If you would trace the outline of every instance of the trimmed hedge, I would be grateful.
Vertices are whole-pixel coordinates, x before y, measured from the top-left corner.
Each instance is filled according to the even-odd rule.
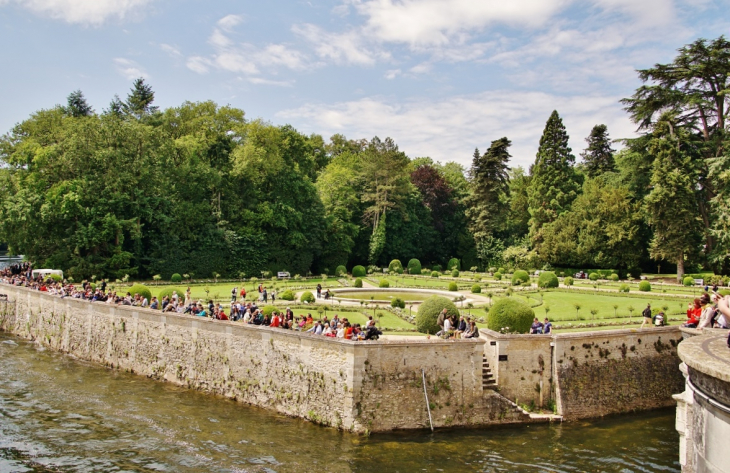
[[[291,290],[286,290],[280,294],[279,297],[280,299],[289,301],[293,301],[297,298],[296,297],[295,293]]]
[[[644,280],[639,283],[639,291],[646,292],[650,292],[651,290],[651,284],[647,281]]]
[[[593,281],[597,281],[599,278],[599,274],[595,272],[593,272],[589,274],[589,280]]]
[[[455,278],[458,278],[460,274],[459,270],[455,269],[453,270],[452,271],[451,276]]]
[[[530,280],[529,273],[528,275],[527,271],[521,270],[516,270],[513,275],[512,277],[511,284],[514,285],[519,285],[528,283]]]
[[[494,303],[487,316],[489,329],[497,332],[514,333],[528,333],[531,327],[535,315],[533,310],[526,304],[518,300],[511,298],[500,298]]]
[[[455,270],[453,269],[459,270],[461,269],[460,262],[460,260],[456,258],[451,258],[448,263],[447,266],[447,270]]]
[[[353,267],[352,272],[352,276],[357,278],[360,277],[364,277],[367,275],[367,271],[365,267],[361,265],[357,265]]]
[[[152,296],[150,290],[147,286],[140,284],[135,284],[127,290],[133,297],[137,294],[144,298],[147,298],[148,301],[150,301]]]
[[[379,287],[382,288],[388,288],[390,287],[389,282],[388,280],[383,279],[379,281]]]
[[[184,301],[185,295],[185,290],[181,288],[168,287],[168,288],[163,289],[158,292],[157,296],[160,301],[166,296],[171,299],[174,291],[176,291],[179,299]]]
[[[401,273],[403,270],[403,266],[400,260],[396,259],[395,259],[390,262],[390,263],[388,267],[389,271],[398,272],[400,269]]]
[[[474,284],[471,289],[471,292],[477,294],[481,293],[482,291],[482,289],[480,285],[478,284]]]
[[[565,277],[563,282],[565,286],[571,286],[574,284],[574,280],[573,277],[569,276],[567,277]]]
[[[362,288],[363,286],[363,282],[361,278],[356,278],[353,285],[355,288]]]
[[[421,271],[421,274],[424,275],[430,275],[431,271],[431,270],[427,268],[423,268]]]
[[[422,265],[418,259],[412,258],[414,259],[409,260],[409,261],[407,266],[409,274],[421,274],[422,269]]]
[[[434,271],[431,272],[431,277],[437,278],[441,275],[440,274],[439,272],[434,270]]]
[[[442,268],[443,267],[439,264],[434,264],[432,268],[433,271],[441,272]]]
[[[406,305],[405,301],[400,298],[396,297],[391,300],[391,307],[404,309]]]
[[[178,283],[182,282],[182,277],[179,273],[175,273],[171,275],[170,281],[173,283]]]
[[[347,271],[346,266],[342,265],[338,265],[335,271],[335,275],[338,276],[342,276],[347,274]]]
[[[63,279],[61,275],[57,274],[50,274],[49,277],[55,282],[62,282]]]
[[[683,285],[687,287],[695,286],[694,285],[694,278],[693,278],[690,276],[686,276],[683,280]]]
[[[627,284],[622,284],[619,288],[618,292],[628,293],[630,290],[630,286]]]
[[[416,318],[416,328],[418,332],[430,334],[436,334],[440,329],[438,322],[439,315],[446,307],[448,315],[454,315],[458,318],[460,314],[454,303],[445,297],[436,296],[432,296],[427,299],[419,306]]]
[[[275,306],[271,305],[267,305],[263,307],[262,312],[264,316],[268,316],[271,317],[271,316],[277,309]]]
[[[311,291],[304,291],[300,297],[300,302],[305,303],[314,303],[315,301],[315,297]]]
[[[495,280],[501,280],[503,275],[502,274],[501,272],[496,272],[494,275]]]
[[[614,273],[610,275],[609,278],[611,281],[615,282],[619,280],[619,275],[615,273]]]
[[[501,268],[498,268],[497,272],[502,273],[500,274],[505,274],[505,269],[503,267],[499,267]]]
[[[546,271],[540,273],[538,280],[538,287],[543,288],[555,288],[559,287],[559,281],[557,277],[554,272]]]
[[[452,281],[448,285],[448,290],[453,292],[458,291],[458,287],[457,283]]]

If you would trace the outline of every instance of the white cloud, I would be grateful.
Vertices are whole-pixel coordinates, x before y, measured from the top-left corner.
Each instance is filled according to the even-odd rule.
[[[128,80],[132,80],[141,77],[146,79],[150,77],[148,75],[144,70],[139,64],[134,61],[124,58],[115,58],[114,61],[115,66],[118,72]]]
[[[675,6],[673,0],[593,0],[595,4],[607,11],[615,11],[626,14],[643,24],[666,24],[673,20],[675,15]]]
[[[375,63],[377,58],[387,58],[387,54],[373,52],[364,46],[364,38],[359,30],[352,30],[342,33],[333,33],[327,32],[315,25],[309,24],[295,25],[292,29],[293,32],[301,36],[308,41],[314,46],[315,51],[319,57],[330,60],[338,64],[344,64],[371,65]]]
[[[138,12],[154,0],[7,0],[2,3],[15,3],[35,13],[71,23],[77,23],[98,26],[111,18],[123,19]]]
[[[394,79],[403,73],[400,69],[395,69],[386,71],[384,78],[390,80]]]
[[[178,57],[182,56],[182,54],[179,49],[173,46],[163,43],[159,45],[161,49],[168,54],[173,57]]]
[[[204,74],[208,72],[211,65],[210,60],[206,58],[198,56],[193,56],[187,59],[186,65],[189,69],[199,74]]]
[[[231,31],[232,29],[243,21],[242,17],[238,15],[230,14],[220,19],[217,23],[218,26],[225,31]]]
[[[321,133],[325,136],[340,132],[351,138],[393,137],[400,147],[411,156],[428,156],[441,161],[457,161],[468,166],[474,147],[486,148],[492,140],[505,136],[512,140],[512,165],[529,166],[533,161],[545,123],[553,109],[557,109],[572,137],[571,142],[576,157],[584,147],[584,138],[595,124],[606,123],[612,138],[633,136],[634,128],[618,102],[619,97],[603,95],[590,95],[563,97],[542,92],[521,92],[510,90],[499,90],[469,95],[446,97],[436,101],[424,99],[401,103],[385,97],[364,99],[333,104],[308,104],[299,108],[282,111],[276,115],[290,122],[304,131]]]
[[[280,81],[272,80],[256,77],[252,77],[247,80],[251,83],[257,85],[268,85],[284,87],[292,87],[295,81]]]

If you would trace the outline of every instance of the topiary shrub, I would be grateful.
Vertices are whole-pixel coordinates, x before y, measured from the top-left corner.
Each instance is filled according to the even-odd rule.
[[[431,270],[427,268],[423,268],[421,272],[422,275],[430,275],[431,271]]]
[[[356,279],[355,280],[353,286],[356,288],[361,288],[363,287],[363,283],[362,279],[358,278]]]
[[[352,272],[352,276],[357,278],[360,277],[364,277],[367,275],[367,271],[365,267],[361,265],[358,265],[353,267]]]
[[[569,276],[567,277],[565,277],[563,282],[565,286],[571,286],[574,284],[574,280],[573,277]]]
[[[434,266],[433,264],[432,271],[442,272],[442,266],[439,264],[435,264]]]
[[[407,266],[409,274],[421,274],[422,268],[420,261],[414,258],[410,260],[409,261]]]
[[[610,275],[609,278],[611,281],[616,282],[619,280],[619,275],[615,273],[614,273]]]
[[[554,272],[549,271],[545,271],[540,273],[538,280],[538,287],[543,288],[557,288],[559,285],[559,281],[557,277]]]
[[[280,299],[289,301],[293,301],[297,298],[296,297],[295,293],[291,290],[286,290],[280,294],[279,297]]]
[[[627,284],[622,284],[619,288],[619,292],[621,292],[628,293],[630,290],[630,286]]]
[[[312,292],[310,291],[304,291],[300,297],[300,302],[305,303],[313,303],[315,302],[315,298]]]
[[[140,284],[135,284],[127,290],[133,297],[137,294],[144,298],[147,298],[148,301],[150,301],[152,296],[149,288],[144,285]]]
[[[432,296],[427,299],[419,306],[416,318],[416,328],[418,332],[430,334],[436,334],[440,329],[438,322],[439,315],[446,307],[448,315],[453,315],[459,318],[459,312],[454,303],[445,297],[436,296]]]
[[[396,297],[391,300],[391,307],[404,309],[406,305],[405,301],[400,298]]]
[[[163,289],[158,292],[157,296],[160,301],[166,296],[172,299],[173,292],[177,292],[178,298],[184,301],[185,295],[185,290],[181,288],[169,287]]]
[[[527,271],[522,270],[518,270],[514,272],[514,273],[511,281],[512,285],[519,285],[528,283],[530,280],[529,273],[528,275]]]
[[[505,274],[505,269],[503,267],[499,267],[501,268],[498,268],[497,272],[502,273],[500,274]]]
[[[61,275],[57,274],[50,274],[49,276],[52,281],[57,282],[62,282],[63,279]]]
[[[182,277],[179,273],[175,273],[171,275],[170,281],[175,284],[182,282]]]
[[[344,276],[347,274],[347,270],[345,266],[343,265],[338,265],[335,271],[335,275],[338,276]]]
[[[456,258],[451,258],[448,262],[447,266],[447,270],[455,270],[453,269],[459,270],[461,269],[460,262],[460,260]]]
[[[431,273],[431,277],[438,278],[440,275],[441,274],[437,271],[432,271]]]
[[[695,286],[694,285],[694,278],[693,278],[690,276],[686,276],[683,280],[683,285],[687,287]]]
[[[650,292],[651,290],[651,285],[649,282],[649,281],[644,280],[639,283],[639,291],[646,292]]]
[[[271,316],[277,309],[275,306],[271,305],[267,305],[263,307],[262,312],[264,316],[268,316],[271,317]]]
[[[599,278],[599,274],[595,272],[593,272],[589,274],[589,280],[593,281],[597,281]]]
[[[526,304],[513,298],[499,298],[493,305],[488,314],[488,328],[496,332],[513,333],[528,333],[531,327],[535,315],[533,310]]]
[[[458,291],[458,286],[456,282],[453,281],[448,284],[448,290],[454,292],[454,291]]]
[[[453,269],[455,270],[452,270],[451,276],[455,278],[458,278],[460,274],[459,270]]]
[[[389,271],[398,272],[399,269],[402,273],[403,267],[403,266],[400,260],[396,259],[395,259],[390,262],[390,263],[388,267]]]
[[[389,288],[389,281],[385,279],[383,279],[379,281],[379,287],[382,288]]]
[[[481,293],[482,291],[482,289],[480,285],[478,284],[474,284],[471,289],[471,292],[477,294]]]
[[[630,269],[628,272],[631,277],[635,279],[639,279],[642,273],[640,269],[638,268],[632,268],[634,269]]]
[[[502,278],[502,274],[501,272],[498,272],[494,273],[494,279],[497,280],[501,280]]]

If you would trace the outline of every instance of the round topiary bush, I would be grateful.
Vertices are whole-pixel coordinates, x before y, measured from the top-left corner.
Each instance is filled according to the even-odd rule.
[[[644,280],[639,283],[639,291],[646,292],[650,292],[651,290],[651,285],[649,282],[649,281]]]
[[[448,262],[447,266],[447,270],[460,270],[461,268],[460,264],[460,260],[456,258],[451,258]]]
[[[514,273],[511,281],[512,285],[519,285],[528,283],[530,280],[529,273],[528,275],[527,271],[522,270],[518,270],[514,272]]]
[[[599,278],[599,274],[595,272],[593,272],[589,274],[589,280],[593,281],[597,281]]]
[[[263,307],[262,312],[265,315],[263,316],[267,316],[271,317],[271,316],[277,309],[275,306],[271,305],[267,305]]]
[[[385,279],[383,279],[379,281],[379,287],[382,288],[389,288],[389,281]]]
[[[457,283],[452,281],[448,285],[448,290],[453,292],[458,291],[458,287]]]
[[[503,267],[499,267],[501,268],[498,268],[497,272],[502,273],[500,274],[505,274],[505,269]]]
[[[423,268],[421,272],[422,275],[430,275],[431,271],[431,270],[427,268]]]
[[[291,290],[286,290],[280,294],[279,297],[280,299],[289,301],[293,301],[297,298],[296,297],[295,293]]]
[[[175,273],[171,275],[170,281],[175,284],[182,282],[182,277],[179,273]]]
[[[347,272],[346,266],[342,265],[338,265],[335,271],[335,275],[338,276],[344,276],[348,273]]]
[[[454,303],[445,297],[436,296],[432,296],[427,299],[419,306],[416,318],[416,328],[418,332],[430,334],[436,334],[440,329],[438,322],[439,315],[446,307],[448,315],[453,315],[459,318],[459,312]]]
[[[442,268],[443,267],[439,264],[434,264],[432,268],[433,271],[441,272]]]
[[[431,272],[431,277],[437,278],[441,275],[440,274],[439,272],[434,270],[434,271]]]
[[[471,292],[477,294],[482,292],[482,289],[480,285],[478,284],[474,284],[471,289]]]
[[[304,291],[300,297],[300,302],[305,303],[313,303],[315,302],[315,298],[312,292],[310,291]]]
[[[565,286],[571,286],[574,284],[574,280],[573,277],[569,276],[567,277],[565,277],[563,282]]]
[[[400,260],[396,259],[395,259],[390,262],[390,263],[388,267],[389,271],[398,272],[399,268],[402,272],[403,266]]]
[[[408,273],[411,274],[421,274],[422,268],[420,261],[418,259],[412,258],[414,259],[409,260],[407,267],[408,269]]]
[[[166,296],[171,299],[173,295],[173,292],[176,292],[180,300],[184,300],[185,296],[185,290],[181,288],[168,287],[163,289],[158,292],[157,296],[160,301]]]
[[[62,282],[63,279],[61,275],[57,274],[50,274],[49,276],[52,281],[57,282]]]
[[[619,275],[615,273],[614,273],[610,275],[609,278],[611,281],[615,282],[619,280]]]
[[[535,315],[533,310],[526,304],[513,298],[499,298],[493,305],[488,314],[488,328],[496,332],[513,333],[528,333],[531,327]]]
[[[140,284],[135,284],[127,290],[133,297],[137,294],[144,298],[147,298],[148,301],[150,301],[152,296],[149,288],[144,285]]]
[[[694,278],[693,278],[690,276],[686,276],[683,280],[683,285],[687,287],[695,286],[694,285]]]
[[[363,287],[363,283],[362,279],[358,278],[354,280],[353,287],[357,288],[361,288]]]
[[[627,284],[622,284],[619,288],[619,292],[621,292],[628,293],[630,290],[630,286]]]
[[[543,288],[557,288],[559,285],[559,281],[557,277],[554,272],[549,271],[545,271],[540,273],[538,280],[538,287]]]
[[[500,272],[496,272],[494,275],[494,279],[497,280],[501,280],[502,278],[502,273]]]
[[[458,278],[460,274],[459,270],[453,269],[455,270],[452,270],[451,276],[455,278]]]
[[[358,265],[353,267],[352,272],[352,276],[357,278],[360,277],[364,277],[367,275],[367,271],[365,267],[361,265]]]
[[[406,305],[405,301],[400,298],[396,297],[391,300],[391,307],[404,309]]]

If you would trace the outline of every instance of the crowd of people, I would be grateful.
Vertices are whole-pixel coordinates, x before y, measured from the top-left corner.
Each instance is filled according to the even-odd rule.
[[[713,297],[707,293],[703,293],[701,297],[688,304],[687,315],[687,322],[682,325],[685,327],[700,329],[711,328],[730,329],[730,296],[723,297],[718,293],[713,291]]]
[[[452,338],[456,339],[463,338],[479,338],[479,330],[475,321],[471,317],[460,315],[457,322],[457,316],[448,314],[448,309],[445,308],[438,316],[437,321],[440,329],[436,334],[438,337],[446,339]]]
[[[154,296],[149,300],[143,295],[130,293],[120,294],[110,288],[105,280],[101,280],[97,286],[85,281],[78,286],[49,276],[33,275],[32,266],[28,263],[9,266],[0,271],[0,281],[5,284],[25,287],[65,298],[69,297],[88,301],[113,305],[133,306],[183,315],[240,322],[247,324],[304,332],[322,336],[350,340],[377,340],[382,333],[376,326],[371,315],[363,328],[360,323],[352,323],[346,318],[340,318],[337,314],[330,321],[326,316],[321,320],[314,320],[311,314],[295,316],[293,311],[288,307],[283,311],[266,312],[254,302],[245,302],[245,289],[241,289],[241,302],[236,299],[237,288],[233,288],[229,314],[222,305],[213,301],[193,300],[189,286],[184,294],[179,294],[175,291],[169,296],[165,296],[160,300]],[[259,287],[262,301],[267,302],[265,287]],[[275,297],[273,292],[269,296]]]

